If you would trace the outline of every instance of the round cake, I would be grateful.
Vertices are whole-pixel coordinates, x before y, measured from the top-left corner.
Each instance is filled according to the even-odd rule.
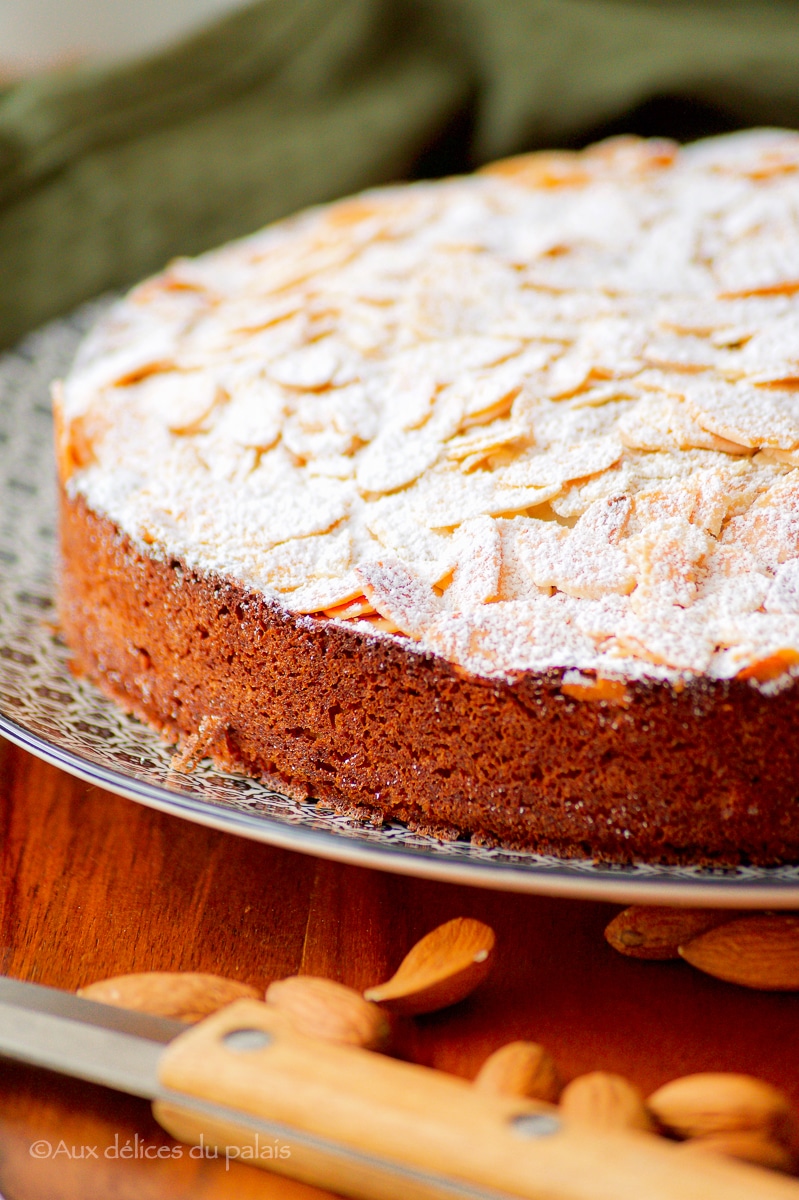
[[[78,671],[180,745],[179,768],[206,755],[299,797],[314,797],[372,820],[395,817],[442,836],[468,835],[485,843],[612,860],[773,864],[799,860],[799,134],[766,130],[709,140],[681,149],[668,142],[616,139],[577,153],[537,154],[503,162],[469,178],[396,186],[316,209],[193,261],[179,260],[116,304],[83,346],[68,378],[54,388],[62,510],[61,620]]]

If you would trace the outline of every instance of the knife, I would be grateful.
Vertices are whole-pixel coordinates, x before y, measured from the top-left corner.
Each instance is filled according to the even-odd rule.
[[[460,1078],[357,1048],[332,1044],[296,1035],[272,1007],[254,1000],[239,1000],[194,1026],[93,1002],[58,990],[0,977],[0,1055],[150,1099],[156,1119],[174,1137],[360,1200],[623,1200],[799,1200],[799,1183],[755,1167],[712,1156],[689,1156],[662,1138],[645,1133],[596,1130],[562,1121],[554,1107],[510,1097],[484,1095]]]

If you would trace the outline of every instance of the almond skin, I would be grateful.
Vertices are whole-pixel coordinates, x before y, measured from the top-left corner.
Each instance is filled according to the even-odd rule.
[[[635,1129],[654,1133],[654,1126],[640,1091],[624,1077],[609,1073],[598,1071],[577,1077],[567,1085],[561,1096],[560,1109],[565,1119],[603,1129]]]
[[[791,915],[766,915],[741,918],[708,931],[681,944],[679,948],[680,956],[697,969],[724,981],[759,990],[792,991],[799,990],[799,917]]]
[[[795,1171],[796,1160],[791,1151],[781,1144],[768,1139],[758,1132],[738,1131],[736,1132],[720,1133],[690,1140],[681,1144],[681,1150],[685,1153],[716,1153],[766,1168],[791,1174]]]
[[[549,1103],[557,1103],[561,1088],[556,1065],[544,1047],[534,1042],[516,1041],[505,1045],[488,1057],[482,1065],[474,1081],[474,1085],[478,1090],[488,1093],[537,1099]]]
[[[183,972],[148,972],[122,975],[95,982],[78,990],[77,995],[97,1002],[192,1023],[199,1021],[236,1000],[244,998],[260,999],[262,994],[257,988],[240,982],[211,974]]]
[[[666,1131],[681,1138],[698,1138],[731,1133],[751,1133],[791,1149],[797,1144],[797,1121],[795,1112],[784,1094],[764,1081],[751,1076],[733,1073],[700,1073],[676,1079],[662,1086],[648,1098],[647,1106]]]
[[[637,905],[626,908],[609,923],[605,931],[605,938],[612,947],[620,953],[632,957],[651,960],[667,960],[679,957],[679,946],[707,930],[735,919],[736,914],[715,910],[688,908],[650,907]]]
[[[406,1017],[434,1011],[453,1005],[466,997],[485,979],[492,967],[495,938],[493,930],[482,922],[469,918],[456,918],[434,929],[415,944],[405,957],[392,978],[385,983],[368,989],[364,994],[365,998],[381,1005],[387,1011]]]
[[[380,1008],[364,999],[357,991],[333,980],[311,976],[294,976],[271,983],[266,993],[266,1001],[283,1014],[291,1028],[302,1035],[338,1043],[358,1046],[372,1050],[383,1050],[388,1046],[391,1031],[388,1019]]]

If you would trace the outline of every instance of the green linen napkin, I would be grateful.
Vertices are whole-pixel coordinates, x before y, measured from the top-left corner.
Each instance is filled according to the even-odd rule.
[[[441,170],[467,169],[498,156],[544,146],[579,143],[599,133],[642,126],[644,132],[702,133],[753,123],[799,125],[799,15],[795,4],[710,0],[701,5],[682,0],[261,0],[185,41],[143,61],[109,67],[88,67],[34,78],[0,94],[0,345],[8,345],[31,328],[102,291],[130,284],[179,254],[194,254],[305,206],[387,181]]]

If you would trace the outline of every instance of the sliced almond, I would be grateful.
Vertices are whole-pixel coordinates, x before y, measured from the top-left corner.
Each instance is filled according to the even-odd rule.
[[[625,909],[614,918],[605,929],[605,937],[609,944],[621,954],[642,959],[665,960],[679,957],[679,946],[699,934],[735,919],[736,914],[719,910],[689,908],[651,907],[634,905]]]
[[[281,1011],[294,1031],[313,1038],[375,1050],[386,1049],[390,1039],[390,1026],[385,1014],[377,1005],[370,1003],[355,990],[333,980],[311,976],[294,976],[271,983],[266,993],[266,1002]]]
[[[374,629],[383,633],[394,634],[403,632],[398,624],[390,618],[381,616],[380,614],[375,613],[373,614],[367,614],[361,619],[363,623],[370,625]]]
[[[98,981],[79,989],[77,994],[87,999],[114,1006],[194,1023],[241,998],[261,999],[262,993],[253,986],[213,974],[182,972],[148,972],[127,974]]]
[[[769,654],[752,662],[738,673],[737,678],[742,680],[753,679],[761,683],[765,683],[780,677],[799,663],[799,653],[792,646]]]
[[[560,689],[563,694],[582,702],[599,702],[618,707],[629,707],[633,698],[624,682],[601,677],[584,676],[579,671],[566,672]]]
[[[583,187],[590,181],[590,176],[586,168],[585,159],[574,151],[553,151],[526,154],[502,160],[482,169],[482,173],[510,178],[519,185],[534,188]]]
[[[453,539],[453,549],[456,560],[452,584],[448,591],[448,605],[456,610],[459,606],[472,607],[478,604],[487,603],[497,598],[502,561],[502,548],[500,532],[496,521],[487,515],[466,520],[457,531]]]
[[[561,1097],[560,1108],[565,1119],[604,1129],[634,1129],[650,1132],[654,1132],[654,1126],[640,1091],[624,1077],[611,1073],[596,1071],[576,1078],[567,1085]]]
[[[711,1135],[748,1132],[791,1148],[797,1143],[797,1118],[792,1106],[783,1093],[764,1081],[744,1074],[728,1073],[699,1073],[672,1080],[653,1093],[647,1100],[648,1107],[666,1131],[681,1138],[703,1138]]]
[[[374,609],[370,602],[364,597],[359,597],[349,602],[324,610],[325,616],[333,619],[348,620],[357,618],[366,615],[370,615],[374,614]]]
[[[790,1174],[794,1172],[796,1165],[795,1155],[783,1145],[767,1138],[760,1133],[747,1131],[722,1132],[721,1133],[693,1139],[683,1143],[681,1148],[684,1153],[719,1154],[766,1168]]]
[[[393,627],[415,638],[420,637],[424,627],[432,621],[439,612],[440,602],[430,586],[398,559],[386,557],[383,561],[372,561],[361,563],[355,572],[363,587],[363,593],[379,615],[391,623]]]
[[[799,991],[799,915],[757,915],[738,919],[699,935],[679,947],[679,955],[696,968],[719,979],[760,990]]]
[[[540,1100],[549,1103],[557,1103],[561,1089],[561,1085],[556,1065],[544,1047],[534,1042],[516,1041],[503,1046],[488,1057],[482,1065],[474,1081],[474,1085],[478,1090],[497,1095],[508,1095]]]
[[[390,980],[383,984],[369,989],[364,994],[366,999],[382,1005],[386,1010],[403,1015],[411,1015],[434,1011],[454,1004],[467,996],[485,979],[491,968],[495,937],[493,930],[482,922],[468,918],[457,918],[434,929],[414,945]]]

